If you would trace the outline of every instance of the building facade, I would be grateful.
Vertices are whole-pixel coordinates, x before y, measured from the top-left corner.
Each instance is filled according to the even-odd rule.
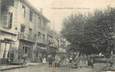
[[[1,3],[0,7],[1,11],[0,26],[0,58],[2,61],[7,60],[9,60],[15,62],[20,62],[23,58],[25,54],[26,56],[28,61],[35,61],[35,60],[38,55],[38,53],[39,49],[44,50],[48,49],[47,48],[47,23],[50,21],[42,15],[42,13],[33,7],[31,5],[28,1],[24,0],[11,0],[11,2],[8,1],[10,0],[2,0]]]
[[[18,44],[17,38],[18,32],[16,30],[17,28],[15,27],[17,27],[14,19],[12,18],[16,18],[14,16],[16,15],[12,13],[15,12],[14,7],[13,9],[14,3],[13,1],[8,3],[8,1],[6,0],[1,0],[0,7],[1,7],[0,10],[1,8],[0,13],[0,62],[5,63],[7,62],[8,57],[10,57],[14,58],[14,54],[12,54],[14,52],[15,49],[15,53],[17,53],[16,50],[17,46],[15,45]],[[10,51],[11,54],[10,55],[9,52]]]
[[[11,62],[16,63],[21,63],[25,60],[23,59],[26,58],[26,61],[29,62],[41,62],[41,58],[47,58],[48,53],[49,54],[53,54],[55,57],[56,52],[61,48],[66,48],[67,44],[67,41],[55,32],[54,31],[50,29],[48,25],[49,21],[42,13],[41,9],[39,10],[35,9],[27,0],[1,0],[0,5],[0,40],[0,62],[3,63]]]

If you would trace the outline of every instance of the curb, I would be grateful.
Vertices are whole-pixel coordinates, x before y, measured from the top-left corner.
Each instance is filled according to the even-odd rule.
[[[33,64],[25,65],[21,65],[19,66],[6,68],[0,69],[0,71],[10,70],[14,69],[23,68],[31,66],[34,66],[41,65],[41,62],[40,64],[32,65]]]
[[[28,66],[19,66],[15,67],[12,67],[0,69],[0,71],[10,70],[14,69],[27,67]]]

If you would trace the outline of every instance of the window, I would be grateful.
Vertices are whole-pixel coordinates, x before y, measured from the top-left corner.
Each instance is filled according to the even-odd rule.
[[[30,21],[32,21],[33,17],[33,13],[31,9],[30,11],[29,18]]]
[[[17,30],[17,27],[15,27],[15,30]]]
[[[25,31],[25,25],[21,25],[21,27],[20,31],[23,32]]]
[[[42,33],[38,32],[38,36],[40,36],[40,34]]]
[[[41,27],[41,19],[39,15],[38,17],[38,22]]]
[[[41,38],[41,34],[42,33],[38,32],[38,38]]]
[[[29,28],[29,36],[28,34],[29,38],[32,37],[32,30],[33,29]]]
[[[25,7],[26,6],[22,5],[24,16],[25,17],[26,16],[26,12]]]
[[[13,15],[13,13],[8,13],[8,15],[7,19],[8,17],[7,28],[11,29],[12,27]]]

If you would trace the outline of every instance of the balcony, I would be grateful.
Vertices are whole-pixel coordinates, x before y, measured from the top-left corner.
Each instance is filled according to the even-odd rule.
[[[48,44],[47,40],[40,38],[39,37],[37,41],[39,44],[43,44],[47,45]]]
[[[34,35],[35,34],[23,33],[19,33],[18,35],[18,39],[27,41],[34,42],[36,41],[36,39]]]
[[[55,41],[51,39],[51,41],[50,39],[48,45],[51,47],[58,48],[58,43]]]

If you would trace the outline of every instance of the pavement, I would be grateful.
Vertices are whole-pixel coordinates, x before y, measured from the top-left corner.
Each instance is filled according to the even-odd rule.
[[[96,72],[100,72],[106,68],[107,66],[107,64],[105,63],[97,63],[93,65],[95,66],[94,67],[93,71]]]
[[[115,65],[114,63],[111,67],[109,66],[108,66],[104,69],[102,70],[107,71],[114,71],[115,72]]]
[[[13,69],[22,68],[30,66],[33,66],[40,65],[40,63],[26,63],[28,64],[20,65],[0,65],[0,71],[10,70]]]

